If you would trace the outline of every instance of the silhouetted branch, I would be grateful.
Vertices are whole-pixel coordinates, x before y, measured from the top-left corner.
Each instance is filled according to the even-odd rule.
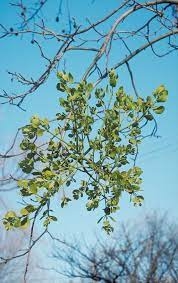
[[[124,1],[115,9],[102,18],[95,22],[87,19],[88,26],[84,27],[76,22],[78,21],[72,18],[72,13],[68,1],[66,4],[69,32],[62,31],[60,33],[57,28],[53,30],[47,26],[47,23],[40,13],[45,10],[46,4],[51,1],[36,1],[36,7],[32,3],[29,7],[24,5],[23,1],[11,4],[20,11],[20,17],[22,21],[19,27],[9,29],[4,24],[0,23],[0,38],[11,37],[19,35],[25,36],[30,34],[32,38],[31,42],[39,48],[40,54],[39,58],[44,59],[48,63],[38,79],[28,78],[20,73],[8,71],[12,78],[28,89],[19,93],[11,94],[4,90],[0,95],[2,104],[9,103],[17,106],[23,109],[22,105],[25,98],[29,95],[35,93],[37,89],[47,81],[52,71],[56,69],[59,64],[65,59],[68,52],[76,51],[76,56],[80,56],[81,52],[86,52],[91,51],[96,52],[95,58],[90,57],[90,63],[85,72],[82,76],[84,80],[90,76],[95,74],[96,82],[95,86],[106,77],[110,69],[117,69],[126,63],[128,68],[128,62],[143,51],[150,47],[155,55],[159,57],[165,56],[174,51],[178,48],[176,41],[176,37],[178,32],[176,24],[177,22],[177,0],[161,0],[139,3],[136,1]],[[145,10],[149,13],[145,21],[143,16],[143,22],[136,30],[123,30],[124,23],[129,23],[130,16],[137,13],[144,16]],[[54,56],[46,56],[45,51],[46,47],[43,47],[41,39],[47,40],[50,45],[60,45]],[[168,45],[169,49],[163,54],[155,50],[154,44],[162,41],[168,37]],[[115,41],[119,49],[120,44],[124,45],[126,53],[119,54],[120,59],[115,59],[116,63],[113,65],[110,64],[116,46]],[[138,45],[134,51],[129,39],[136,40],[138,36],[142,39],[142,45]],[[105,27],[109,20],[112,24],[111,29]],[[62,0],[59,6],[59,10],[58,14],[61,14]],[[106,63],[103,65],[103,58]],[[173,37],[174,42],[170,42]],[[31,22],[33,19],[33,27]]]
[[[63,262],[61,268],[56,269],[58,273],[71,278],[80,278],[93,280],[97,282],[114,283],[122,283],[126,282],[130,283],[137,282],[156,282],[163,283],[167,282],[176,283],[178,279],[178,274],[176,270],[178,266],[178,243],[176,235],[177,233],[177,225],[170,223],[165,215],[159,217],[155,214],[153,214],[144,218],[144,224],[140,224],[140,228],[135,229],[135,224],[131,229],[125,226],[119,227],[119,233],[114,235],[111,242],[107,242],[106,240],[97,239],[97,243],[95,246],[84,242],[78,242],[75,240],[71,242],[59,239],[50,235],[57,245],[53,252],[54,259],[59,262]]]

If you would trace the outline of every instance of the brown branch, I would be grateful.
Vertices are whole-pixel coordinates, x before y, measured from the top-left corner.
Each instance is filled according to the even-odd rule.
[[[145,8],[149,8],[150,6],[168,3],[172,3],[173,4],[177,3],[177,0],[156,0],[158,1],[153,1],[136,5],[121,15],[115,22],[111,28],[105,39],[105,40],[100,48],[99,52],[97,54],[90,65],[87,69],[83,77],[83,80],[87,80],[86,79],[89,75],[91,71],[95,65],[101,58],[106,51],[106,49],[109,43],[112,39],[116,30],[116,29],[121,22],[122,22],[130,15],[141,9]],[[158,13],[157,10],[151,9],[151,10],[157,14]]]
[[[135,50],[129,55],[124,58],[126,59],[124,59],[113,66],[112,65],[112,69],[117,69],[121,66],[127,62],[128,62],[137,55],[148,48],[149,47],[158,42],[168,37],[173,36],[177,34],[178,34],[178,29],[176,29],[174,30],[162,35],[143,45],[139,48]],[[109,72],[109,70],[105,71],[95,84],[95,86],[102,81],[102,79],[106,78]]]
[[[6,263],[13,260],[14,259],[16,259],[24,256],[27,255],[36,244],[44,235],[47,231],[47,229],[46,229],[34,240],[33,241],[31,245],[28,249],[21,253],[12,257],[6,258],[5,258],[1,256],[0,255],[0,259],[3,261],[1,262],[0,263],[4,262],[5,263]]]
[[[133,76],[133,74],[129,64],[127,60],[126,62],[126,65],[129,72],[129,73],[131,80],[132,86],[134,90],[136,97],[139,97],[138,91],[137,91],[135,83]]]

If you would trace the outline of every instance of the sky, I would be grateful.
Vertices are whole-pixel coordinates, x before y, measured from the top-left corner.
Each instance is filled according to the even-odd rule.
[[[139,92],[148,95],[160,84],[164,84],[169,91],[169,97],[164,114],[158,117],[158,132],[159,138],[150,138],[142,145],[137,164],[143,168],[143,183],[142,187],[145,200],[142,207],[134,207],[129,201],[128,196],[124,195],[121,201],[121,208],[115,216],[117,221],[114,225],[117,230],[121,222],[131,222],[142,218],[145,213],[149,213],[155,210],[161,213],[167,211],[171,218],[177,221],[178,213],[177,203],[178,191],[178,174],[177,170],[178,160],[178,85],[177,75],[178,57],[176,53],[172,53],[165,57],[160,58],[156,57],[152,54],[151,50],[147,50],[130,62],[135,79]],[[32,115],[37,114],[42,117],[52,117],[58,110],[58,102],[59,94],[57,93],[56,86],[57,81],[54,75],[34,94],[28,97],[24,104],[26,111],[22,111],[16,107],[9,105],[0,105],[0,147],[3,151],[8,146],[9,142],[16,132],[18,128],[26,124]],[[13,91],[18,90],[18,86],[11,83],[6,71],[8,70],[21,72],[30,76],[39,74],[43,67],[42,63],[38,62],[39,54],[32,44],[30,44],[31,37],[23,38],[5,38],[0,41],[1,45],[0,60],[0,90],[4,89]],[[96,240],[96,234],[103,236],[103,232],[97,222],[102,211],[86,212],[85,205],[82,201],[72,201],[67,208],[61,209],[56,206],[56,210],[59,220],[57,224],[52,225],[51,229],[55,234],[67,237],[72,237],[73,235],[79,239],[84,236],[90,243]],[[71,14],[83,21],[89,16],[92,21],[98,19],[107,13],[118,5],[118,1],[113,0],[107,1],[86,1],[78,0],[76,6],[76,1],[69,0]],[[72,69],[78,77],[83,70],[91,58],[87,55],[79,58],[75,55],[68,55],[67,62],[67,68]],[[13,10],[7,4],[8,1],[0,1],[0,22],[10,27],[14,23],[16,15]],[[120,83],[123,84],[128,92],[133,92],[126,69],[123,67],[118,70]],[[17,208],[16,192],[7,195],[6,201],[11,205]],[[48,53],[52,55],[57,46],[50,46],[50,41],[45,47]],[[113,61],[117,59],[121,50],[116,46],[113,56]],[[52,1],[48,8],[48,14],[52,13],[55,7],[54,2]],[[140,24],[141,19],[135,17],[132,22],[136,26]],[[57,25],[52,17],[48,22],[51,27]],[[65,27],[66,21],[61,19],[61,25]],[[63,7],[64,11],[64,20],[65,18],[65,7]]]

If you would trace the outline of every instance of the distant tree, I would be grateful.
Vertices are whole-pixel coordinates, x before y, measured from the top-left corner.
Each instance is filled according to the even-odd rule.
[[[178,239],[177,235],[178,231],[178,223],[170,222],[165,215],[160,217],[154,213],[150,216],[147,216],[142,219],[142,223],[136,222],[132,224],[132,227],[122,226],[120,227],[119,232],[112,236],[112,241],[97,239],[97,244],[93,245],[77,241],[70,242],[66,240],[62,241],[60,239],[56,239],[56,248],[53,248],[53,256],[59,266],[56,270],[58,273],[70,278],[81,278],[85,282],[121,283],[178,283]]]
[[[37,268],[38,260],[38,252],[35,250],[29,254],[28,246],[30,234],[30,229],[15,231],[11,231],[7,232],[1,224],[0,229],[0,282],[3,283],[38,283],[48,282],[52,280],[51,275],[48,276],[47,272],[42,272]],[[42,263],[42,258],[41,261]]]
[[[24,274],[26,258],[18,258],[18,253],[22,251],[28,239],[28,232],[26,231],[17,231],[13,232],[12,230],[9,234],[1,225],[0,230],[0,282],[3,283],[8,283],[23,282],[23,274]],[[7,258],[13,258],[13,260],[5,261],[4,259]]]

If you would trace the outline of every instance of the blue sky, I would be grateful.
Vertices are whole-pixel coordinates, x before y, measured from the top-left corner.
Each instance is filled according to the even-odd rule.
[[[178,161],[178,85],[177,75],[178,57],[176,53],[172,53],[166,57],[160,58],[155,57],[149,49],[130,62],[135,79],[139,92],[148,95],[160,84],[164,84],[169,91],[169,97],[164,114],[158,117],[158,134],[160,138],[149,138],[143,145],[140,152],[138,163],[143,169],[143,193],[145,201],[142,207],[136,208],[130,204],[127,195],[123,196],[121,203],[121,209],[116,216],[117,221],[115,227],[119,227],[120,221],[131,221],[135,219],[141,219],[145,212],[151,212],[156,209],[161,212],[168,211],[171,217],[177,220],[178,212],[177,204],[178,192],[178,173],[177,169]],[[54,74],[48,82],[39,89],[36,93],[29,96],[24,104],[27,112],[24,112],[15,107],[8,105],[0,105],[0,129],[1,133],[0,140],[2,149],[6,147],[11,138],[15,133],[17,128],[27,123],[30,117],[34,114],[38,114],[43,117],[52,117],[58,109],[57,103],[59,95],[56,90],[56,79]],[[0,88],[14,91],[19,89],[13,85],[8,78],[6,70],[21,72],[30,76],[34,74],[36,77],[44,66],[38,60],[38,53],[34,46],[29,44],[31,38],[27,37],[27,39],[15,38],[1,39],[0,63]],[[52,231],[57,234],[70,235],[74,235],[80,238],[82,234],[90,241],[95,241],[94,231],[98,233],[103,234],[100,226],[96,224],[101,212],[87,212],[82,201],[73,201],[67,208],[61,209],[56,206],[56,210],[59,217],[59,222],[51,227]],[[79,18],[82,23],[87,16],[92,20],[97,19],[118,5],[118,1],[113,0],[107,1],[98,0],[94,2],[78,0],[76,6],[76,1],[69,1],[71,14]],[[80,76],[80,72],[84,69],[89,59],[89,55],[78,58],[76,55],[68,55],[67,63],[67,67],[75,72],[76,76]],[[7,5],[6,1],[1,1],[0,6],[0,21],[9,26],[15,21],[15,15]],[[132,94],[132,90],[128,74],[124,66],[118,70],[121,85],[122,83],[128,92]],[[16,207],[15,192],[11,195],[8,195],[9,202]],[[113,55],[113,61],[118,59],[120,50],[117,46]],[[48,53],[52,53],[55,47],[51,46],[49,41],[49,46],[45,47]],[[133,18],[134,25],[138,25],[142,19]],[[49,15],[53,10],[55,5],[49,5],[48,10]],[[52,27],[56,25],[53,19],[49,23]],[[65,26],[65,20],[61,23]]]

